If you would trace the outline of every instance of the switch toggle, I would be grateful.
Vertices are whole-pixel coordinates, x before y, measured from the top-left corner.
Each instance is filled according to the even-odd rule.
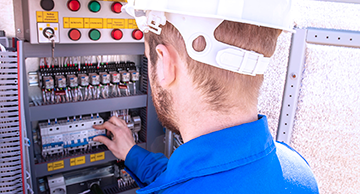
[[[48,39],[50,39],[54,37],[55,31],[51,28],[48,27],[43,30],[43,35]]]

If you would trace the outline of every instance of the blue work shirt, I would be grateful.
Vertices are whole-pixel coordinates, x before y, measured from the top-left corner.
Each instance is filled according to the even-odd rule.
[[[318,193],[318,186],[313,174],[308,164],[304,158],[294,150],[285,144],[279,143],[275,143],[269,131],[266,116],[259,115],[259,120],[241,125],[228,128],[201,136],[190,141],[182,145],[174,152],[169,160],[162,154],[156,154],[148,151],[135,145],[129,152],[125,161],[125,165],[128,171],[137,182],[141,189],[136,192],[140,194],[147,193],[264,193],[291,193],[295,194]]]

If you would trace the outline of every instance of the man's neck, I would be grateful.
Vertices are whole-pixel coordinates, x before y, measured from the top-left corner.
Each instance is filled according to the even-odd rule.
[[[250,111],[243,111],[238,108],[234,108],[226,112],[226,113],[209,110],[210,109],[198,101],[192,101],[197,103],[191,103],[184,106],[180,109],[177,115],[179,130],[184,141],[185,142],[189,141],[200,136],[207,134],[227,128],[251,122],[258,120],[258,116],[256,107]]]

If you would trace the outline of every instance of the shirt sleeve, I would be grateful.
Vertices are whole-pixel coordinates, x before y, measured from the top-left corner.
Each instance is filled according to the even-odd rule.
[[[146,150],[136,145],[134,145],[129,152],[126,157],[125,162],[126,170],[135,180],[138,184],[141,189],[151,183],[166,170],[167,165],[168,161],[164,154],[158,153],[153,153]]]

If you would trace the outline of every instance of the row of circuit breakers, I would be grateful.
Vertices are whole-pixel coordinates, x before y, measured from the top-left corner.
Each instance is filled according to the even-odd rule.
[[[67,155],[72,151],[81,150],[85,151],[94,147],[97,147],[103,144],[99,142],[93,141],[93,138],[100,135],[106,136],[105,129],[101,130],[97,130],[91,127],[94,125],[98,125],[104,123],[104,120],[97,113],[95,117],[93,113],[89,116],[85,117],[79,116],[78,119],[75,115],[73,118],[67,117],[67,120],[56,120],[52,121],[49,119],[47,123],[39,123],[39,127],[41,138],[42,152],[42,156],[45,158],[56,154]],[[128,127],[133,133],[134,140],[138,143],[139,141],[138,133],[141,129],[141,120],[140,116],[130,116],[127,110],[121,110],[117,111],[112,111],[111,115],[116,116],[126,121]]]

